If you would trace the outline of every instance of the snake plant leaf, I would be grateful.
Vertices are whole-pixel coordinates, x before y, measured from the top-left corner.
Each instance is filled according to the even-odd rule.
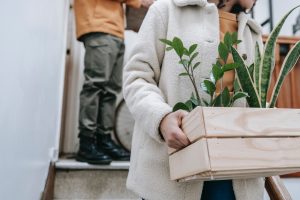
[[[184,103],[183,102],[179,102],[176,104],[175,105],[173,108],[173,112],[177,111],[178,110],[184,110],[189,111],[189,107]]]
[[[236,93],[240,91],[241,91],[240,83],[239,82],[237,78],[234,80],[234,92]]]
[[[250,73],[249,73],[248,69],[243,60],[235,48],[232,48],[232,53],[234,61],[240,65],[239,67],[235,69],[237,73],[237,77],[241,87],[242,91],[248,93],[249,97],[246,98],[248,103],[250,107],[261,107],[261,106],[257,91],[255,87],[253,82],[252,82]]]
[[[252,64],[248,67],[248,70],[251,76],[252,81],[254,82],[254,63]],[[254,85],[255,85],[255,84],[254,83]]]
[[[273,108],[274,107],[278,97],[279,93],[280,90],[284,81],[284,80],[288,74],[293,68],[296,64],[300,57],[300,42],[299,40],[289,52],[284,61],[282,65],[282,67],[279,74],[278,79],[274,87],[272,92],[271,99],[269,107]]]
[[[215,107],[228,107],[230,104],[230,93],[227,87],[225,87],[223,91],[213,100],[212,106]]]
[[[259,95],[260,98],[260,87],[259,83],[260,71],[261,73],[260,68],[261,58],[261,54],[260,50],[259,45],[260,44],[256,43],[255,48],[255,55],[254,70],[253,74],[254,78],[253,77],[254,81],[254,85],[256,86],[256,90],[258,91]]]
[[[266,105],[267,91],[268,91],[270,83],[270,79],[275,63],[274,55],[275,51],[275,44],[281,29],[287,18],[296,8],[300,7],[299,5],[291,10],[282,18],[278,24],[273,30],[267,40],[265,46],[264,55],[263,53],[262,59],[260,64],[261,72],[259,84],[260,84],[260,88],[261,104],[264,108]]]

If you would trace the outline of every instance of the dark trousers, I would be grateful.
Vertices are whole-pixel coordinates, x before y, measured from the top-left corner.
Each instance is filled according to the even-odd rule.
[[[223,180],[219,181],[205,181],[204,184],[202,192],[202,195],[200,200],[235,200],[235,197],[232,184],[232,180]],[[140,199],[144,200],[146,199],[142,198]]]
[[[117,37],[104,33],[94,33],[86,35],[82,39],[85,47],[84,70],[84,83],[80,95],[79,127],[79,136],[86,136],[93,137],[95,133],[110,133],[112,130],[114,125],[114,121],[116,101],[116,94],[121,91],[122,83],[123,57],[125,48],[123,40]]]
[[[204,184],[202,192],[201,200],[235,200],[235,197],[232,184],[232,180],[221,180],[219,181],[205,181]]]

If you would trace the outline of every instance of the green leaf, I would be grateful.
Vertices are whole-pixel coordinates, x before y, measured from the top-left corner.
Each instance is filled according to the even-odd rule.
[[[181,64],[185,66],[186,68],[189,62],[187,59],[183,59],[179,61],[179,64]]]
[[[206,100],[202,98],[202,100],[205,106],[210,106],[210,105]]]
[[[182,40],[177,37],[174,37],[172,44],[173,42],[173,46],[172,46],[176,52],[179,57],[181,58],[183,56],[184,52],[184,49],[186,48],[184,48]]]
[[[255,57],[254,70],[253,74],[254,84],[259,94],[259,98],[260,96],[260,90],[259,79],[261,71],[260,68],[261,57],[261,53],[259,48],[259,44],[257,43],[256,42],[255,51]]]
[[[241,89],[240,84],[237,78],[236,78],[234,82],[234,92],[236,93],[240,91]]]
[[[193,71],[194,70],[200,65],[200,62],[198,62],[196,63],[195,64],[193,67]]]
[[[237,68],[238,67],[239,67],[238,63],[229,63],[231,64],[226,64],[222,67],[222,71],[224,72],[232,70]]]
[[[261,107],[260,101],[258,95],[258,93],[251,79],[251,76],[244,62],[244,61],[238,53],[236,49],[234,48],[232,48],[232,53],[234,61],[239,64],[239,67],[237,68],[236,69],[238,81],[239,81],[242,91],[248,93],[249,97],[248,96],[247,101],[250,107]]]
[[[278,97],[279,93],[280,90],[284,81],[284,80],[290,71],[293,69],[300,57],[300,42],[299,40],[289,52],[287,56],[286,56],[281,68],[280,72],[278,76],[279,77],[273,89],[271,97],[270,106],[268,107],[274,107]]]
[[[189,111],[189,107],[184,103],[182,102],[180,102],[176,104],[175,105],[173,108],[173,112],[177,111],[178,110],[184,110]]]
[[[254,64],[251,64],[248,68],[248,70],[251,76],[251,80],[254,82]],[[255,85],[256,84],[254,84],[254,85]]]
[[[216,64],[214,66],[213,64],[212,72],[215,82],[216,82],[223,77],[224,73],[222,69]]]
[[[170,47],[170,46],[166,48],[166,52],[167,51],[173,50],[173,47]]]
[[[161,42],[172,47],[173,45],[172,41],[165,39],[159,39]]]
[[[218,49],[220,57],[224,62],[226,62],[229,54],[229,51],[225,44],[221,42],[219,45]]]
[[[249,97],[249,95],[245,92],[239,92],[235,93],[232,99],[232,102],[234,102],[239,99],[242,98]]]
[[[196,44],[192,44],[194,45],[191,45],[188,51],[189,55],[191,55],[196,49],[198,45]]]
[[[237,44],[238,38],[238,33],[237,32],[233,32],[232,35],[232,40],[233,44]]]
[[[190,75],[186,72],[183,72],[178,75],[180,76],[186,76]]]
[[[230,52],[230,49],[233,43],[232,38],[232,37],[229,32],[226,32],[225,36],[224,37],[224,42],[227,47],[227,48]]]
[[[190,100],[189,100],[185,102],[185,104],[188,108],[190,112],[191,111],[193,110],[193,102]]]
[[[213,104],[214,107],[228,107],[230,104],[230,93],[227,87],[225,87],[223,91],[214,99]]]
[[[185,48],[184,47],[183,53],[184,55],[189,56],[190,55],[187,49]]]
[[[197,56],[198,56],[199,52],[196,52],[191,56],[189,64],[190,62],[190,65]]]
[[[275,49],[276,41],[280,32],[281,29],[287,18],[296,8],[300,7],[299,5],[291,10],[282,18],[278,24],[273,30],[267,40],[265,45],[265,49],[264,53],[262,57],[262,60],[260,64],[261,72],[260,81],[259,79],[260,88],[261,100],[261,104],[264,108],[266,106],[266,102],[267,94],[269,87],[271,75],[275,64],[275,58],[274,60],[275,54]]]
[[[201,84],[201,88],[208,94],[211,96],[213,96],[214,92],[215,92],[216,88],[215,84],[209,80],[204,80]]]
[[[196,108],[196,106],[199,106],[199,103],[197,99],[195,97],[193,92],[190,99]]]

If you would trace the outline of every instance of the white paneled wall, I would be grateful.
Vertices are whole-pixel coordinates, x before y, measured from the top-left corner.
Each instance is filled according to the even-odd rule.
[[[0,22],[1,26],[0,31],[0,150],[1,154],[0,169],[0,199],[27,200],[38,200],[44,188],[49,165],[55,151],[58,146],[58,141],[60,130],[64,74],[65,66],[66,36],[66,27],[69,5],[68,0],[28,0],[24,1],[20,0],[13,1],[9,0],[0,0]]]
[[[288,0],[280,1],[274,0],[273,3],[273,22],[275,27],[281,18],[291,9],[298,5],[300,5],[300,1],[298,0]],[[266,20],[269,16],[269,7],[268,0],[258,0],[254,9],[255,15],[255,19],[259,22],[261,23]],[[293,36],[292,27],[296,22],[296,18],[300,15],[300,8],[296,10],[290,15],[282,29],[280,35],[289,36]],[[268,25],[264,27],[264,32],[265,34],[269,33],[270,29]],[[300,33],[297,33],[297,36],[300,36]]]

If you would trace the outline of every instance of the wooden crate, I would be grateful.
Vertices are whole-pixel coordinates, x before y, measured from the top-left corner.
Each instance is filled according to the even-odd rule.
[[[200,180],[229,179],[263,177],[285,174],[300,171],[300,109],[276,109],[254,108],[222,108],[198,107],[184,118],[182,128],[192,144],[185,148],[179,151],[172,149],[169,150],[170,175],[172,180],[187,181],[198,179]]]

